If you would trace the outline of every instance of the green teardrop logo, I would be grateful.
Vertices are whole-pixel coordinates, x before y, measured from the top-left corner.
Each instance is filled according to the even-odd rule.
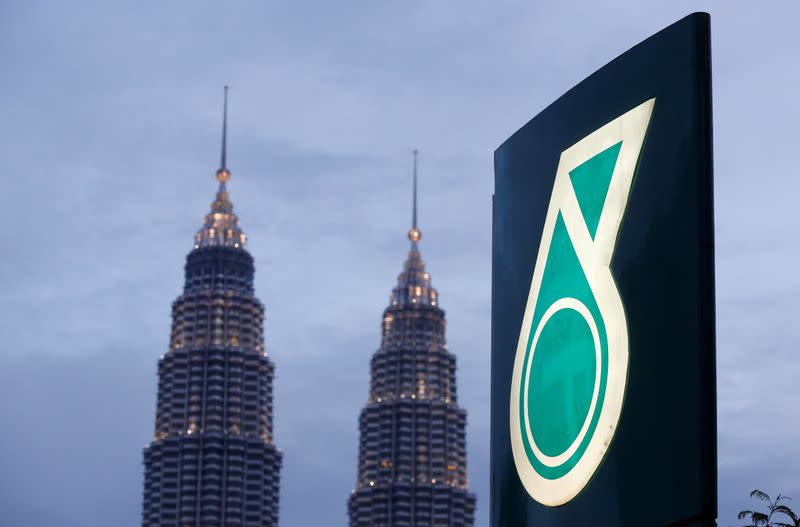
[[[555,506],[569,502],[586,486],[604,458],[620,419],[628,368],[628,337],[624,306],[610,269],[610,264],[655,99],[650,99],[600,128],[563,152],[557,169],[516,351],[510,397],[510,429],[513,456],[519,477],[530,496],[544,505]]]

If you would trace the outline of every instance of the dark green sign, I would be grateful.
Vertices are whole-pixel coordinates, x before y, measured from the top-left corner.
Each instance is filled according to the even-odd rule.
[[[584,80],[509,138],[495,153],[492,343],[492,526],[569,527],[580,525],[631,527],[707,526],[716,519],[716,438],[711,107],[709,16],[694,13],[635,47]]]

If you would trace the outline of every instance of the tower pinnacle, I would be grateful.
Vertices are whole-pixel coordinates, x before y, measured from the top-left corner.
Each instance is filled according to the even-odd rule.
[[[413,152],[413,184],[412,227],[408,233],[408,237],[414,245],[422,238],[422,232],[418,229],[417,222],[417,168],[418,150],[414,149]]]
[[[233,212],[233,206],[225,184],[230,180],[231,175],[226,163],[227,137],[227,102],[228,88],[227,84],[224,89],[223,123],[220,167],[216,173],[216,178],[219,182],[219,187],[215,199],[211,205],[211,212],[206,215],[203,226],[195,236],[195,249],[211,246],[219,246],[243,249],[246,243],[246,236],[242,231],[237,217]]]
[[[215,175],[217,179],[222,185],[230,179],[230,173],[227,168],[226,161],[227,133],[227,99],[229,86],[225,84],[224,89],[223,125],[222,134],[221,158],[220,167]]]

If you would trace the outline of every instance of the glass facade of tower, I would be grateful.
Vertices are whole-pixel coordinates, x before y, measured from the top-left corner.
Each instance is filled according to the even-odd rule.
[[[160,359],[158,369],[158,391],[154,439],[144,450],[145,479],[142,526],[147,527],[165,527],[274,526],[278,524],[279,473],[282,455],[273,443],[272,402],[273,364],[265,352],[263,333],[264,307],[254,295],[253,282],[254,268],[252,256],[245,249],[246,241],[225,188],[230,175],[224,167],[216,174],[221,186],[203,226],[196,236],[194,248],[186,258],[184,292],[172,305],[172,326],[169,350]]]
[[[348,501],[350,527],[377,527],[434,526],[465,527],[473,525],[475,498],[467,489],[466,447],[465,440],[466,412],[458,406],[455,379],[456,357],[447,350],[445,340],[445,313],[439,306],[438,292],[432,287],[417,245],[422,234],[415,227],[409,234],[412,246],[383,316],[381,345],[371,361],[371,382],[368,403],[361,413],[359,422],[360,436],[357,484]]]

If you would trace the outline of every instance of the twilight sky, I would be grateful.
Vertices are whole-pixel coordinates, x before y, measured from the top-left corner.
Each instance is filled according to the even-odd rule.
[[[542,1],[268,2],[50,2],[4,0],[0,5],[0,157],[4,158],[0,274],[0,402],[0,525],[36,527],[137,526],[141,520],[142,450],[153,430],[157,359],[168,347],[170,304],[181,291],[184,258],[214,195],[219,154],[222,85],[230,83],[229,189],[256,261],[256,292],[267,308],[267,348],[275,363],[276,444],[284,450],[280,522],[285,526],[346,525],[346,500],[356,479],[357,416],[367,397],[369,358],[378,346],[380,317],[406,253],[410,210],[411,149],[420,148],[422,252],[447,312],[449,348],[458,356],[458,389],[468,416],[468,462],[472,489],[478,494],[477,527],[488,526],[488,432],[492,153],[501,142],[562,93],[626,49],[692,11],[704,8],[712,13],[715,140],[719,421],[720,526],[736,525],[735,512],[750,504],[746,494],[755,486],[800,497],[800,379],[798,307],[797,131],[800,39],[798,2],[593,2]]]

